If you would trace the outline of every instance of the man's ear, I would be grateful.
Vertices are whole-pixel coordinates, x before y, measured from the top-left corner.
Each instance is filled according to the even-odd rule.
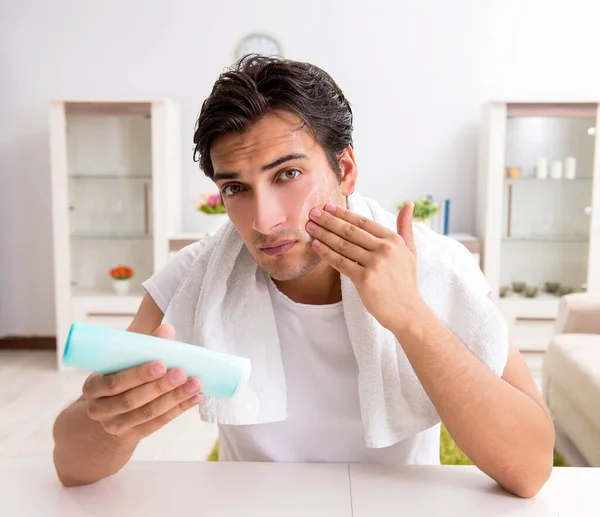
[[[352,146],[349,145],[340,155],[339,161],[341,172],[341,182],[340,182],[343,195],[348,196],[354,192],[358,173],[356,160]]]

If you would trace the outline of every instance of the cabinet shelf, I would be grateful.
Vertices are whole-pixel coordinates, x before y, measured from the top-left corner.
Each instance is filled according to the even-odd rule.
[[[541,179],[534,177],[522,177],[518,178],[504,178],[505,183],[512,185],[521,183],[552,184],[579,183],[583,184],[588,183],[593,181],[593,178],[587,177],[578,177],[571,179],[562,178],[560,179],[546,178],[548,179]]]
[[[73,285],[71,289],[73,297],[81,299],[86,298],[86,299],[93,298],[115,298],[119,300],[128,300],[135,299],[136,301],[142,297],[144,293],[143,287],[139,286],[132,289],[128,295],[117,295],[110,287],[95,287],[97,288],[89,287],[84,287]]]
[[[589,236],[581,235],[565,235],[563,236],[518,236],[504,237],[502,242],[506,243],[575,243],[580,243],[584,244],[589,242]]]
[[[600,104],[556,102],[549,111],[547,102],[488,102],[482,118],[484,129],[480,142],[477,207],[477,236],[483,243],[481,260],[482,268],[500,310],[508,325],[510,340],[521,350],[541,350],[547,347],[549,340],[546,327],[556,316],[561,297],[546,292],[546,283],[552,282],[581,291],[597,292],[600,287],[600,262],[597,258],[600,241],[600,210],[597,202],[600,186],[599,133],[590,132],[589,128],[598,126]],[[509,292],[504,298],[499,296],[516,281],[539,288],[534,297]],[[546,170],[546,178],[536,177],[541,168]],[[560,170],[562,177],[551,177]]]
[[[74,233],[70,235],[72,239],[78,239],[85,240],[83,239],[98,240],[117,240],[140,239],[151,239],[153,235],[142,233]]]
[[[541,291],[534,297],[528,297],[521,293],[509,292],[505,297],[499,297],[499,301],[500,300],[507,304],[516,303],[551,302],[557,302],[561,297],[555,294],[549,293],[543,290],[539,290]]]
[[[156,99],[151,102],[127,100],[76,102],[57,100],[50,104],[50,145],[55,277],[55,324],[57,340],[57,360],[59,368],[63,369],[62,354],[71,322],[84,321],[117,329],[126,329],[137,310],[144,295],[142,283],[166,265],[170,257],[167,230],[179,226],[180,174],[179,107],[171,101]],[[128,294],[116,293],[109,271],[118,265],[126,265],[135,271]]]
[[[69,175],[67,178],[77,180],[143,180],[148,181],[152,179],[152,175],[131,175],[97,174],[78,174],[74,175]]]

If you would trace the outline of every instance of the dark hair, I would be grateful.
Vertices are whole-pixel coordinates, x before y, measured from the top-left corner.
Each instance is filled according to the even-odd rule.
[[[195,127],[194,140],[194,161],[199,161],[200,167],[209,178],[213,179],[214,171],[210,155],[211,144],[217,136],[233,132],[243,132],[269,112],[279,110],[295,114],[311,132],[316,142],[322,146],[333,169],[339,177],[341,172],[339,161],[340,153],[352,144],[353,116],[351,108],[343,93],[329,74],[314,65],[272,57],[249,55],[244,57],[218,78],[209,96],[204,102]]]

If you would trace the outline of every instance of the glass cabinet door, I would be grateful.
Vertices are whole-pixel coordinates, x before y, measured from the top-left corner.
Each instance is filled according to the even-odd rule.
[[[503,187],[503,206],[500,275],[500,297],[547,298],[586,290],[589,252],[596,120],[594,107],[576,114],[563,113],[512,113],[509,106],[506,123],[505,160]]]
[[[134,276],[131,280],[131,294],[141,295],[141,282],[152,274],[152,152],[150,104],[142,105],[131,111],[131,105],[126,104],[122,107],[88,106],[84,109],[67,105],[67,138],[68,188],[71,264],[71,286],[75,295],[113,294],[113,281],[108,271],[117,266],[125,265],[134,270]]]

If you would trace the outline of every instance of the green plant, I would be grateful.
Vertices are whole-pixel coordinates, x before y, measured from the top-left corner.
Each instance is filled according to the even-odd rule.
[[[427,221],[432,217],[439,211],[439,207],[428,197],[425,197],[412,202],[414,203],[413,219],[423,221]],[[398,210],[401,210],[406,203],[406,201],[398,206]]]
[[[207,214],[225,214],[226,212],[220,193],[216,193],[212,194],[203,194],[200,202],[198,203],[197,208],[200,211]]]

